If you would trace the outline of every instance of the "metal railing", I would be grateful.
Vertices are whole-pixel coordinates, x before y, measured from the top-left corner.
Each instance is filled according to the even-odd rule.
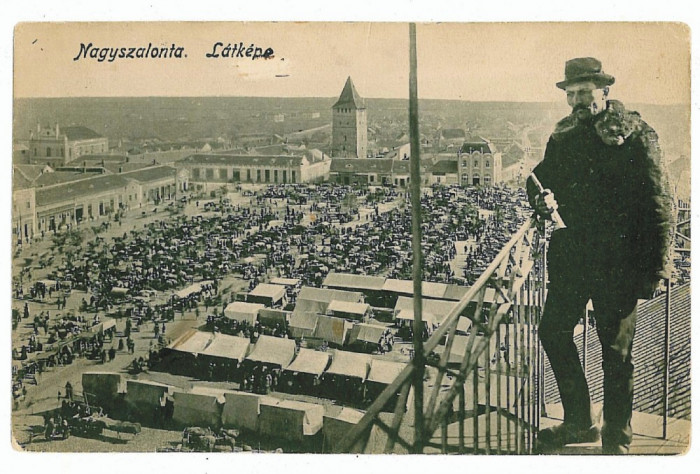
[[[502,454],[524,454],[532,452],[543,404],[544,388],[544,358],[537,335],[537,327],[542,311],[546,288],[546,245],[541,231],[536,228],[534,219],[529,219],[520,228],[423,345],[423,353],[416,357],[377,398],[362,418],[346,435],[336,447],[337,452],[422,452]],[[409,400],[412,393],[424,393],[420,413],[416,413]],[[468,330],[465,335],[458,334],[458,324],[463,317],[468,318]],[[415,391],[415,373],[424,373],[422,385]],[[459,326],[464,328],[464,319]]]

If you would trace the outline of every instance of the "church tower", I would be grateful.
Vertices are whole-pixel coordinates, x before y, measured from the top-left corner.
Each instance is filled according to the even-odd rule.
[[[350,77],[349,76],[337,102],[332,107],[332,133],[331,156],[339,158],[367,158],[367,117],[364,99],[360,97]]]

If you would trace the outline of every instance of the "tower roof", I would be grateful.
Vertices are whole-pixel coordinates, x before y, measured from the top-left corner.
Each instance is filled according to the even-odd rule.
[[[331,108],[346,107],[364,109],[365,105],[364,99],[359,95],[350,76],[349,76],[341,93],[337,102]]]

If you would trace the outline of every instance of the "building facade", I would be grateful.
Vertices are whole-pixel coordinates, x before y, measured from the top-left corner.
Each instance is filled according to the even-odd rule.
[[[367,158],[367,113],[364,100],[358,93],[350,77],[349,76],[337,102],[332,107],[332,133],[331,156],[341,158]]]
[[[84,174],[85,177],[74,177],[63,182],[45,185],[33,182],[22,183],[22,178],[15,180],[13,195],[13,233],[17,239],[29,242],[35,235],[50,232],[57,232],[81,223],[107,217],[120,210],[137,209],[147,203],[156,203],[177,197],[178,193],[187,189],[188,181],[186,174],[181,176],[175,168],[167,166],[153,166],[130,172],[109,174],[104,169],[102,174]]]
[[[229,183],[246,183],[287,184],[319,182],[328,180],[331,163],[330,158],[315,150],[308,150],[304,154],[275,156],[265,155],[196,154],[184,159],[175,164],[179,170],[186,170],[191,184],[203,186],[214,185],[220,186]]]
[[[458,167],[461,186],[491,186],[502,182],[502,157],[490,141],[480,138],[481,139],[465,141],[458,152]]]
[[[105,153],[109,152],[108,139],[100,135],[96,132],[86,127],[80,126],[72,126],[61,129],[57,123],[54,128],[43,128],[38,124],[36,131],[30,134],[29,145],[29,158],[32,164],[47,164],[55,167],[64,165],[84,155]]]

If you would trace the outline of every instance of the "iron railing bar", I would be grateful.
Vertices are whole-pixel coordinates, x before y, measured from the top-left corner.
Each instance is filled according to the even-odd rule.
[[[440,325],[424,345],[424,350],[427,354],[436,347],[449,328],[450,324],[456,319],[473,299],[482,286],[486,284],[494,272],[502,263],[503,259],[509,255],[511,250],[519,239],[526,233],[529,228],[535,225],[535,218],[531,217],[525,222],[499,252],[494,259],[456,305],[448,314]],[[338,452],[343,452],[350,446],[354,439],[363,434],[377,416],[388,401],[412,374],[415,368],[415,358],[412,363],[407,365],[392,383],[382,391],[375,401],[368,408],[362,419],[348,431],[346,435],[340,442],[337,447]]]
[[[446,396],[442,400],[438,408],[430,418],[426,419],[426,433],[433,433],[437,427],[435,419],[445,416],[449,406],[456,395],[454,384],[447,392]],[[489,343],[489,337],[480,337],[473,350],[467,352],[460,368],[460,373],[466,375],[471,369],[471,363],[473,358],[479,356],[483,351],[485,345]],[[508,311],[512,305],[511,303],[503,303],[490,323],[494,328]],[[489,336],[493,334],[493,330],[489,330]]]
[[[465,450],[465,428],[464,424],[465,418],[465,394],[464,385],[463,383],[459,385],[458,392],[458,419],[459,423],[458,430],[459,454],[463,454]]]
[[[496,396],[497,400],[496,402],[497,424],[496,428],[497,432],[497,454],[501,454],[502,447],[502,443],[501,439],[502,435],[502,422],[500,414],[498,412],[501,408],[502,400],[502,396],[501,392],[502,388],[501,376],[503,371],[501,361],[501,324],[499,324],[496,329],[497,353],[497,362],[496,367],[497,371]]]
[[[444,351],[440,358],[438,366],[438,372],[433,389],[431,393],[427,408],[424,412],[429,415],[434,409],[439,393],[443,377],[446,371],[455,337],[455,335],[459,319],[457,319],[451,325]],[[483,295],[483,292],[479,293]]]
[[[514,409],[515,419],[517,420],[520,415],[520,390],[519,386],[520,372],[520,352],[519,340],[520,332],[520,315],[519,313],[520,305],[517,298],[514,307],[514,332],[515,332],[513,340],[514,346],[514,363],[515,367],[514,388]],[[516,422],[514,426],[515,430],[514,436],[515,444],[515,450],[517,454],[521,454],[520,435],[520,425]]]
[[[479,446],[479,414],[478,391],[479,380],[478,377],[478,355],[477,358],[477,363],[475,368],[471,371],[473,378],[473,410],[474,414],[473,421],[473,444],[474,452],[478,454]]]
[[[390,435],[396,432],[396,437],[398,437],[398,432],[401,423],[406,412],[406,404],[410,390],[411,384],[407,382],[403,386],[399,394],[394,412],[391,429],[392,430],[385,446],[385,453],[392,452],[395,444],[395,437]]]
[[[486,346],[486,349],[484,353],[485,368],[484,369],[485,379],[484,383],[485,391],[485,439],[485,449],[487,455],[491,454],[491,440],[490,405],[491,401],[490,392],[491,387],[490,378],[490,374],[491,346],[490,344],[491,338],[489,338],[489,342]],[[478,369],[478,363],[477,365],[477,371]]]

